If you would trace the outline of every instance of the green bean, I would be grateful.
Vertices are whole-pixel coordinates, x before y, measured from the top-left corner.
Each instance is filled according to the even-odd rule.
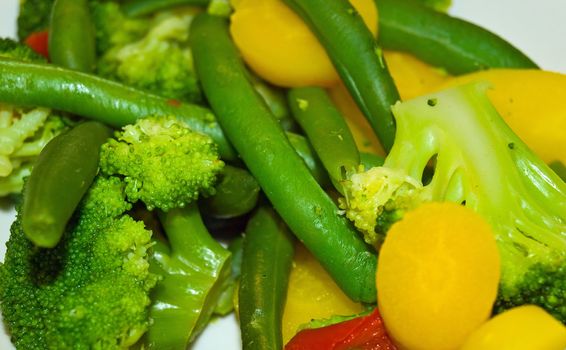
[[[498,36],[480,27],[465,21],[431,9],[417,2],[409,0],[376,0],[379,8],[379,34],[380,42],[385,48],[406,51],[433,65],[445,68],[449,72],[453,74],[460,74],[488,68],[502,67],[513,68],[537,68],[536,64],[516,48]]]
[[[330,179],[319,158],[312,146],[304,136],[291,132],[287,132],[286,135],[291,145],[306,165],[311,174],[319,185],[324,188],[330,184]]]
[[[296,128],[296,124],[288,108],[284,89],[273,86],[264,81],[252,74],[250,74],[250,79],[255,89],[264,100],[271,112],[279,121],[284,130],[291,131]]]
[[[223,169],[220,180],[216,186],[216,193],[212,196],[201,200],[201,206],[208,216],[219,218],[231,218],[243,215],[249,212],[256,206],[260,190],[258,183],[249,172],[243,169],[227,165]]]
[[[0,57],[0,101],[11,104],[46,107],[64,111],[87,118],[96,120],[114,127],[120,127],[135,122],[138,118],[150,115],[174,115],[185,122],[192,130],[209,135],[217,144],[222,158],[226,160],[238,160],[235,152],[226,139],[213,114],[209,109],[197,105],[170,100],[129,87],[125,85],[95,76],[50,65],[21,62]]]
[[[279,350],[283,348],[282,339],[282,318],[286,297],[289,275],[292,263],[294,248],[292,237],[285,224],[270,207],[260,207],[250,220],[246,228],[242,258],[239,294],[239,316],[241,329],[242,349]]]
[[[125,3],[122,7],[123,12],[130,17],[134,17],[141,16],[149,14],[165,9],[177,6],[206,6],[211,0],[132,0]]]
[[[399,95],[382,55],[381,49],[377,44],[374,37],[348,0],[284,0],[305,22],[311,29],[324,47],[345,85],[367,119],[386,151],[391,148],[395,134],[395,123],[390,107],[400,99]]]
[[[89,11],[89,6],[87,0],[55,0],[52,9],[49,30],[49,38],[48,43],[50,60],[55,64],[67,68],[84,72],[90,72],[94,70],[96,60],[95,47],[95,32]]]
[[[297,237],[301,240],[328,271],[338,284],[352,299],[371,302],[376,300],[375,281],[376,257],[345,218],[339,214],[335,204],[316,182],[303,161],[295,152],[282,129],[248,79],[244,65],[229,35],[227,23],[224,19],[200,13],[192,23],[190,40],[193,50],[196,71],[200,78],[205,94],[226,134],[274,207]]]
[[[322,162],[337,190],[342,191],[341,181],[344,180],[345,175],[357,171],[360,164],[360,155],[353,137],[347,124],[342,115],[334,105],[324,89],[316,87],[291,88],[288,95],[288,99],[293,115],[303,130]]]
[[[97,122],[89,121],[78,125],[69,131],[59,135],[50,141],[41,152],[36,162],[29,178],[24,188],[22,211],[22,224],[25,235],[37,246],[51,248],[55,246],[59,241],[69,220],[81,199],[92,182],[98,170],[99,152],[100,146],[111,136],[110,129]]]

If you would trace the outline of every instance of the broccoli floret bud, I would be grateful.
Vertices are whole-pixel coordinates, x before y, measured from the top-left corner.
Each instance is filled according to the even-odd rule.
[[[362,171],[352,174],[342,183],[345,197],[339,199],[339,207],[345,210],[346,217],[351,220],[359,231],[363,233],[366,242],[378,248],[382,243],[389,226],[400,218],[403,212],[415,208],[419,203],[419,193],[422,189],[422,184],[399,170],[382,167],[375,167],[366,171]]]
[[[545,308],[563,322],[566,322],[566,273],[566,184],[516,136],[499,115],[485,94],[488,85],[477,83],[455,88],[396,104],[393,109],[397,125],[396,139],[390,153],[385,160],[383,167],[389,169],[384,175],[395,171],[412,178],[419,188],[427,165],[433,163],[434,171],[431,181],[415,192],[415,202],[438,201],[451,201],[464,204],[484,217],[493,227],[501,256],[502,274],[496,311],[516,305],[531,303]],[[407,192],[398,193],[390,191],[392,196],[375,199],[379,203],[368,210],[394,204],[401,199],[399,208],[403,211]],[[379,176],[365,186],[390,186],[395,177]],[[352,203],[355,192],[351,191],[345,203]],[[372,220],[366,224],[371,227],[377,223]]]
[[[19,60],[27,62],[34,62],[41,63],[46,62],[46,59],[42,56],[38,54],[29,47],[13,40],[8,38],[0,38],[0,57],[5,57]]]
[[[181,9],[173,11],[163,11],[152,17],[141,20],[124,18],[116,4],[101,4],[99,10],[95,12],[95,22],[97,26],[98,37],[101,42],[98,47],[101,56],[97,68],[98,74],[104,77],[118,81],[168,98],[194,102],[202,101],[202,95],[195,75],[191,50],[188,45],[189,31],[190,24],[196,13],[195,9]]]
[[[21,192],[23,184],[23,178],[29,174],[37,157],[45,145],[53,138],[68,128],[69,122],[59,116],[52,114],[51,110],[43,108],[26,109],[0,103],[0,196]]]
[[[184,124],[173,117],[149,117],[141,119],[133,125],[128,125],[111,140],[102,146],[100,163],[101,171],[106,174],[123,176],[126,185],[125,192],[130,202],[143,201],[149,209],[157,208],[166,211],[172,208],[180,208],[193,201],[200,195],[213,195],[217,176],[224,164],[219,158],[216,145],[210,137],[192,131]]]
[[[16,347],[24,349],[118,349],[127,348],[137,342],[148,328],[149,290],[155,285],[157,278],[149,272],[148,250],[151,245],[151,232],[145,229],[143,223],[135,221],[124,213],[132,207],[124,198],[121,179],[98,177],[83,200],[61,242],[53,249],[36,248],[25,236],[22,229],[20,215],[13,224],[4,263],[0,267],[0,302],[5,323]]]

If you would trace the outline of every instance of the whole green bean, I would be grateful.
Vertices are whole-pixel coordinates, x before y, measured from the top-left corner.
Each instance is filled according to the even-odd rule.
[[[287,291],[288,280],[293,258],[294,246],[292,237],[285,224],[270,207],[260,207],[247,224],[243,247],[239,294],[239,316],[243,349],[274,350],[279,350],[283,348],[282,339],[282,319]]]
[[[120,127],[134,122],[138,118],[153,115],[173,115],[184,121],[192,130],[209,135],[218,145],[220,154],[224,160],[236,160],[237,156],[225,137],[212,112],[208,109],[197,105],[170,100],[132,88],[122,84],[91,75],[46,64],[39,64],[20,62],[0,57],[0,101],[11,104],[46,107],[64,111],[87,118],[99,121],[114,127]]]
[[[61,238],[67,224],[78,204],[92,182],[98,170],[99,152],[100,147],[111,135],[110,129],[98,122],[89,121],[80,124],[67,132],[59,135],[53,139],[44,147],[35,164],[24,189],[22,212],[22,224],[25,235],[37,246],[51,248],[55,246]]]
[[[343,215],[339,215],[336,205],[315,181],[302,159],[295,152],[284,132],[250,82],[237,50],[229,35],[227,23],[224,19],[200,13],[192,23],[190,41],[192,45],[196,71],[200,78],[205,93],[222,126],[230,140],[274,207],[297,237],[301,240],[328,271],[338,284],[352,299],[371,302],[376,300],[375,281],[376,257]]]
[[[498,36],[476,25],[434,10],[418,2],[411,0],[376,0],[379,10],[379,39],[384,48],[406,51],[433,65],[444,68],[452,74],[460,74],[483,69],[500,67],[513,68],[537,68],[536,64],[519,50]]]
[[[341,182],[347,174],[357,171],[360,164],[360,155],[353,137],[347,124],[342,115],[334,105],[324,89],[316,87],[303,87],[291,89],[288,94],[288,99],[293,115],[303,130],[322,162],[337,190],[342,192]]]
[[[325,48],[327,53],[352,96],[369,122],[387,152],[391,147],[395,136],[395,123],[390,107],[400,99],[399,95],[382,55],[381,49],[377,44],[374,37],[348,0],[284,0],[305,22],[311,29]]]
[[[95,47],[95,30],[90,16],[88,0],[55,0],[52,9],[49,30],[49,37],[48,41],[49,51],[49,55],[51,62],[62,67],[85,72],[90,72],[94,70],[96,60]]]
[[[231,218],[243,215],[249,212],[256,206],[260,190],[259,185],[250,173],[244,169],[226,165],[222,171],[220,180],[215,187],[216,193],[212,196],[201,199],[201,206],[208,216],[219,218]]]
[[[211,0],[132,0],[125,3],[122,7],[123,13],[130,17],[134,17],[141,16],[149,14],[165,9],[177,6],[206,6]]]

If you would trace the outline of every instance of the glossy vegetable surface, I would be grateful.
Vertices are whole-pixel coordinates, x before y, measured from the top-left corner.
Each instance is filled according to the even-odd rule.
[[[287,291],[288,280],[292,262],[294,245],[293,238],[285,224],[270,207],[259,207],[248,223],[244,240],[239,291],[239,315],[243,349],[278,350],[282,348],[282,320]]]
[[[375,301],[374,275],[376,258],[355,231],[337,211],[337,207],[316,182],[301,159],[297,156],[277,121],[270,113],[247,79],[247,74],[234,45],[230,40],[227,23],[223,19],[203,14],[194,20],[191,30],[191,39],[197,72],[200,76],[204,91],[223,128],[250,171],[258,181],[264,192],[275,208],[293,232],[321,262],[345,292],[354,300]],[[218,74],[222,74],[223,79],[218,79]]]
[[[24,188],[24,198],[22,210],[22,224],[24,232],[28,238],[38,246],[52,248],[58,243],[68,222],[81,199],[88,189],[98,171],[99,151],[100,147],[110,136],[110,130],[100,123],[91,121],[80,124],[69,131],[58,136],[49,142],[40,154],[28,180]]]

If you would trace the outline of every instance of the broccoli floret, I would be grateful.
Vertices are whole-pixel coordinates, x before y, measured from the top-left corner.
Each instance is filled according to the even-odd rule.
[[[19,14],[17,20],[17,33],[19,40],[23,42],[30,34],[37,32],[43,31],[48,29],[51,11],[52,6],[55,0],[20,0]]]
[[[140,339],[147,333],[143,341],[157,348],[165,348],[166,343],[183,349],[202,329],[208,321],[230,280],[230,253],[210,236],[203,224],[195,201],[200,193],[211,193],[217,173],[224,167],[209,136],[195,133],[172,117],[147,117],[115,134],[120,140],[110,140],[102,149],[103,167],[75,213],[59,244],[53,249],[37,248],[23,234],[20,215],[13,224],[4,264],[0,265],[0,306],[16,347],[28,349],[64,348],[89,349],[118,349],[141,345]],[[160,216],[168,242],[161,242],[159,236],[146,229],[143,222],[132,219],[132,206],[143,200],[147,206],[162,210]]]
[[[35,62],[40,63],[47,62],[45,58],[34,51],[29,47],[25,45],[19,43],[14,40],[7,38],[0,38],[0,57],[4,57],[16,59],[21,60],[27,62]]]
[[[100,165],[102,174],[118,176],[124,180],[126,197],[132,202],[140,200],[150,209],[157,209],[168,242],[162,242],[158,237],[154,238],[155,244],[150,265],[152,270],[162,277],[152,294],[151,323],[145,341],[152,348],[185,348],[204,327],[210,318],[228,283],[234,283],[230,278],[230,264],[231,254],[212,238],[203,223],[195,201],[201,195],[212,194],[217,176],[224,166],[210,137],[192,131],[174,117],[146,117],[116,133],[116,140],[111,140],[102,146]]]
[[[155,285],[157,277],[149,272],[148,250],[151,245],[151,232],[144,228],[143,223],[135,221],[125,213],[131,206],[124,198],[121,179],[98,177],[83,200],[61,242],[53,249],[36,248],[23,234],[20,215],[13,224],[4,263],[0,267],[0,301],[4,319],[16,347],[24,349],[88,349],[92,348],[107,349],[127,348],[138,340],[148,327],[149,290]]]
[[[485,95],[487,85],[478,83],[448,90],[395,105],[393,109],[397,124],[396,142],[377,176],[347,180],[348,194],[342,201],[343,208],[349,213],[352,202],[376,201],[366,209],[373,211],[366,216],[359,215],[361,222],[356,222],[356,226],[376,227],[375,213],[396,211],[400,214],[421,202],[434,201],[451,201],[464,204],[479,213],[493,226],[501,255],[502,276],[496,311],[531,302],[545,308],[562,322],[566,321],[566,184],[516,136],[500,117]],[[431,180],[427,185],[422,184],[423,173],[429,163],[434,163],[434,172]],[[373,193],[386,195],[372,197]],[[376,187],[372,193],[366,189]]]
[[[218,157],[217,147],[210,137],[192,131],[174,117],[149,117],[141,119],[135,124],[124,127],[122,131],[116,133],[116,138],[104,144],[101,150],[100,168],[103,173],[110,175],[119,175],[124,177],[128,199],[133,202],[140,200],[144,202],[150,210],[156,207],[165,211],[173,208],[182,207],[197,199],[199,195],[213,195],[217,175],[225,164]]]
[[[194,102],[202,101],[202,94],[195,75],[191,50],[188,45],[189,30],[190,24],[197,11],[193,8],[182,8],[160,12],[148,18],[136,19],[125,18],[116,4],[110,3],[96,5],[94,20],[97,31],[98,49],[100,57],[97,68],[98,75],[121,82],[168,98]]]

